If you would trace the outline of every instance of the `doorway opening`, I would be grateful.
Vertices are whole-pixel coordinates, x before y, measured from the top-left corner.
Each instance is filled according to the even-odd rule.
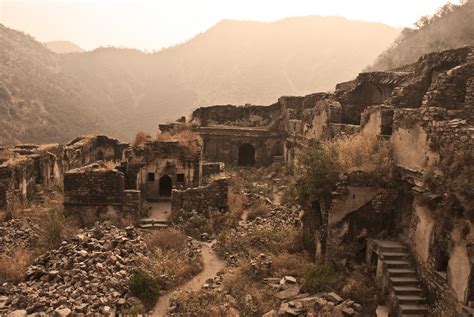
[[[241,166],[250,166],[254,165],[255,161],[255,147],[249,143],[245,143],[239,147],[238,158],[238,165]]]
[[[171,197],[172,187],[172,182],[171,178],[167,175],[164,175],[160,178],[159,183],[159,195],[163,197]]]

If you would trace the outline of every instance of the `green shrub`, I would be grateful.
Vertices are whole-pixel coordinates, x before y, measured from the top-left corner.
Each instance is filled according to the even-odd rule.
[[[129,282],[129,288],[133,295],[140,299],[144,306],[148,309],[152,307],[155,303],[159,297],[160,285],[159,281],[155,277],[148,273],[142,270],[138,269],[133,274]]]
[[[337,284],[340,282],[337,275],[332,266],[326,263],[320,263],[313,265],[306,270],[303,275],[304,281],[303,288],[306,292],[315,293],[321,292],[332,291],[337,288]]]

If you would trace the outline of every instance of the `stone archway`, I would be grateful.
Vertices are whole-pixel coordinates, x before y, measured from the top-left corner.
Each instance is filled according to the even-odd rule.
[[[255,147],[249,143],[244,143],[246,144],[242,144],[239,148],[238,155],[238,165],[241,166],[250,166],[254,165],[255,161]]]
[[[159,180],[159,193],[160,197],[171,197],[172,187],[172,181],[171,177],[167,175],[163,175]]]

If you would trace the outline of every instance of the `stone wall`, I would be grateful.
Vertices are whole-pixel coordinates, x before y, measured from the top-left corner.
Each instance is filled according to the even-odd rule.
[[[64,185],[64,206],[77,205],[91,205],[95,206],[106,205],[114,205],[121,206],[123,203],[124,181],[124,177],[123,173],[109,168],[103,165],[93,164],[85,167],[69,171],[65,174]]]
[[[200,126],[205,127],[215,125],[221,125],[241,127],[266,127],[279,118],[281,114],[281,106],[278,102],[270,106],[261,106],[247,105],[243,106],[225,105],[221,105],[199,108],[192,113],[192,122]]]
[[[181,191],[177,190],[173,190],[171,202],[171,206],[172,212],[181,211],[190,212],[195,211],[201,214],[207,215],[211,211],[227,212],[229,207],[228,204],[228,181],[225,177],[214,181],[210,184],[205,186],[189,189]]]
[[[28,207],[33,203],[37,197],[41,201],[43,192],[51,190],[62,190],[64,173],[73,167],[79,167],[101,159],[115,161],[120,160],[124,151],[128,146],[106,136],[88,136],[78,138],[72,141],[66,146],[56,144],[34,145],[26,144],[18,145],[11,149],[2,151],[0,162],[0,211],[7,211],[11,213],[16,210]]]
[[[447,226],[448,232],[444,236],[439,234],[442,226],[446,226],[446,221],[450,221],[450,215],[443,215],[435,216],[436,212],[426,204],[427,195],[416,194],[413,206],[413,211],[410,224],[408,244],[415,257],[419,274],[434,312],[443,316],[451,316],[460,315],[463,305],[468,305],[468,299],[471,293],[470,286],[472,262],[468,247],[473,241],[470,224],[461,221],[457,224]],[[437,268],[438,255],[435,250],[445,242],[447,266],[442,270]],[[466,231],[466,224],[469,229]]]
[[[103,163],[95,163],[84,167],[70,171],[65,174],[64,183],[64,209],[67,216],[78,220],[81,225],[86,226],[91,225],[97,220],[106,220],[119,221],[124,217],[129,217],[135,219],[141,215],[141,197],[139,191],[128,191],[124,190],[124,174]]]
[[[326,252],[326,259],[330,259],[336,261],[345,260],[349,258],[360,262],[364,262],[366,243],[366,237],[379,238],[387,238],[391,236],[395,236],[398,232],[396,224],[396,210],[398,195],[398,190],[384,188],[375,180],[367,174],[362,172],[344,174],[332,195],[333,197],[328,213],[327,243]]]
[[[201,135],[204,142],[204,156],[206,160],[218,162],[223,162],[232,165],[239,165],[239,154],[243,145],[250,145],[254,150],[254,166],[265,166],[270,165],[273,161],[275,156],[283,156],[283,148],[284,136],[277,132],[270,131],[265,129],[249,128],[220,128],[214,127],[212,128],[199,128],[195,130]]]
[[[225,168],[225,164],[222,162],[207,162],[202,164],[202,178],[204,179],[208,179],[209,177],[223,173]]]

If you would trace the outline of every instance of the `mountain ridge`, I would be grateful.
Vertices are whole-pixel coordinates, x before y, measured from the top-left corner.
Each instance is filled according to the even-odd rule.
[[[78,122],[72,125],[66,124],[69,119],[59,119],[46,107],[52,129],[39,125],[33,113],[25,113],[26,118],[33,124],[23,128],[22,133],[13,132],[7,136],[0,136],[0,143],[62,141],[59,133],[63,130],[72,132],[61,134],[63,138],[99,130],[127,140],[140,130],[151,132],[156,131],[158,122],[171,120],[188,113],[198,106],[222,103],[229,104],[271,104],[283,95],[300,95],[333,89],[336,83],[350,79],[371,62],[398,34],[398,29],[371,22],[355,22],[344,18],[310,17],[295,17],[275,22],[252,22],[233,20],[224,20],[184,43],[151,53],[144,52],[134,49],[103,47],[80,53],[56,54],[49,51],[40,43],[41,49],[28,48],[33,51],[40,50],[49,57],[44,60],[31,59],[32,67],[39,63],[55,71],[46,72],[43,66],[38,71],[37,77],[43,72],[59,78],[66,84],[38,90],[39,96],[67,91],[71,99],[61,102],[49,99],[54,104],[52,108],[74,113]],[[5,85],[10,90],[16,86],[27,87],[32,76],[16,83],[10,82]],[[2,63],[15,63],[15,59],[11,56]],[[2,121],[0,127],[15,123]],[[32,130],[39,129],[40,133],[28,133]],[[32,100],[27,108],[34,109]],[[35,52],[29,52],[34,58]]]

